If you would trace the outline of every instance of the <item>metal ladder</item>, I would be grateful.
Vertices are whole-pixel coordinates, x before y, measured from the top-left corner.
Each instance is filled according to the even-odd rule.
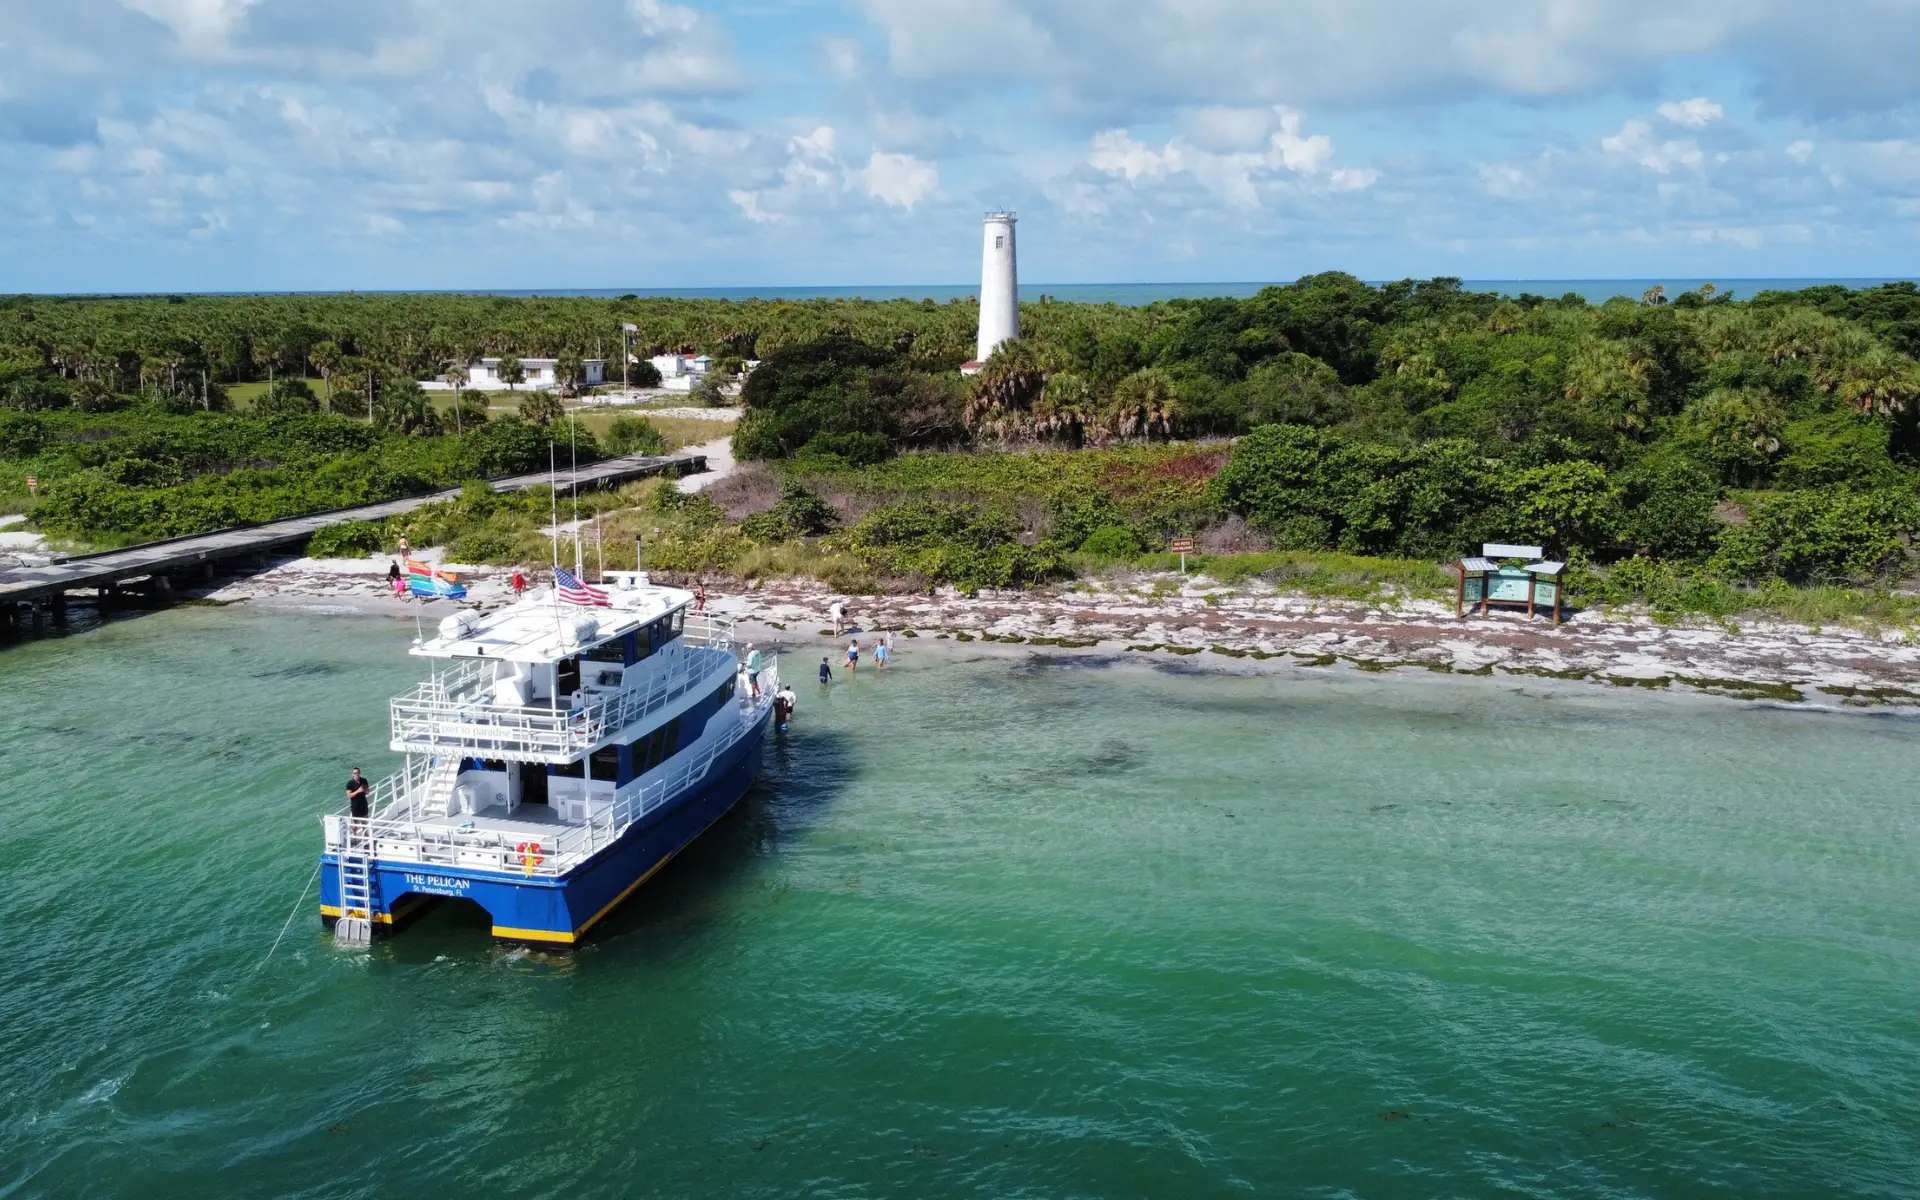
[[[374,907],[373,841],[369,821],[349,817],[344,824],[344,838],[339,854],[340,904],[341,912],[334,925],[334,938],[337,945],[366,946],[371,943]]]

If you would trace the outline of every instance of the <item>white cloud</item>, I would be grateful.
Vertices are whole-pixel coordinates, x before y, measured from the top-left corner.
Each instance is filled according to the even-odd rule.
[[[784,219],[780,214],[766,212],[761,208],[758,196],[750,191],[737,189],[728,191],[728,196],[732,203],[739,207],[748,220],[757,224],[780,224]]]
[[[938,167],[908,154],[897,154],[875,151],[870,156],[866,167],[856,173],[868,194],[888,204],[911,210],[920,201],[935,192],[939,185]]]
[[[1704,156],[1695,139],[1687,138],[1661,140],[1655,136],[1649,123],[1639,119],[1629,119],[1618,132],[1602,137],[1600,144],[1604,150],[1630,158],[1647,169],[1666,175],[1681,166],[1691,167],[1700,165]]]
[[[1754,250],[1762,246],[1765,240],[1761,230],[1749,227],[1717,227],[1713,228],[1696,228],[1690,231],[1690,240],[1696,244],[1705,245],[1718,243],[1730,245],[1747,250]]]
[[[842,79],[852,80],[860,77],[864,71],[863,55],[860,43],[855,39],[847,37],[827,37],[822,39],[820,48],[823,63],[830,74]]]
[[[1260,188],[1286,173],[1306,177],[1324,176],[1334,191],[1365,190],[1380,178],[1379,170],[1343,167],[1328,169],[1334,150],[1332,140],[1324,134],[1302,135],[1301,114],[1283,105],[1263,110],[1201,110],[1189,124],[1215,145],[1253,145],[1256,149],[1216,152],[1178,135],[1156,149],[1135,139],[1126,128],[1101,130],[1092,137],[1086,161],[1094,170],[1136,183],[1186,174],[1232,204],[1243,207],[1260,207]]]
[[[1845,111],[1911,99],[1910,45],[1914,0],[1859,0],[1841,16],[1823,0],[1293,0],[1283,5],[1264,0],[858,0],[858,7],[884,32],[892,71],[902,80],[984,95],[1010,84],[1046,90],[1061,107],[1104,113],[1114,124],[1171,104],[1243,106],[1285,102],[1311,107],[1444,103],[1488,96],[1567,97],[1643,86],[1664,65],[1713,56],[1738,56],[1770,105],[1796,111]]]
[[[1696,97],[1682,101],[1665,102],[1659,105],[1656,111],[1668,121],[1691,128],[1702,128],[1720,119],[1724,114],[1723,106],[1704,97]]]
[[[224,49],[230,34],[241,19],[260,0],[121,0],[125,7],[153,18],[167,26],[182,45],[190,51],[207,52]]]
[[[1805,139],[1800,139],[1789,144],[1785,149],[1786,154],[1796,161],[1804,164],[1809,160],[1815,148],[1815,142]]]

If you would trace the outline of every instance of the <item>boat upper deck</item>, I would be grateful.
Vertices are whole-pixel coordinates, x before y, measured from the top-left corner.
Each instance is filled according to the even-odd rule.
[[[551,663],[641,629],[693,602],[692,592],[651,584],[643,572],[614,572],[614,583],[605,589],[608,606],[588,606],[563,602],[553,590],[544,590],[498,612],[482,614],[469,610],[456,613],[441,622],[438,636],[415,645],[410,652],[416,656],[445,659],[468,658],[531,664]]]

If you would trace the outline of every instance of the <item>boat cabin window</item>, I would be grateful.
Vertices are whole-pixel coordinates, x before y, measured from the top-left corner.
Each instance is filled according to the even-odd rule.
[[[550,775],[571,778],[583,778],[585,765],[581,760],[568,763],[551,765],[549,771]]]
[[[619,774],[619,746],[608,746],[593,752],[590,758],[589,778],[599,781],[617,782]]]
[[[628,656],[627,645],[628,635],[605,642],[588,650],[585,655],[586,659],[593,662],[624,664]]]
[[[684,609],[677,609],[672,613],[655,620],[635,634],[637,644],[635,662],[664,647],[682,632],[684,625]]]
[[[664,726],[635,740],[629,748],[633,774],[636,778],[657,766],[677,752],[679,743],[680,719],[676,717]]]

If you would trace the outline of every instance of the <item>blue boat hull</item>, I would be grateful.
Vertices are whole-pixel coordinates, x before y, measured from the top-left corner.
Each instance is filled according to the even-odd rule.
[[[628,830],[622,837],[562,877],[529,877],[437,865],[377,862],[373,920],[376,927],[393,931],[443,896],[476,901],[491,917],[493,936],[504,941],[566,947],[580,942],[591,928],[717,820],[733,808],[757,774],[770,712],[715,764],[703,784]],[[339,867],[334,854],[321,855],[321,915],[328,925],[339,917]]]

